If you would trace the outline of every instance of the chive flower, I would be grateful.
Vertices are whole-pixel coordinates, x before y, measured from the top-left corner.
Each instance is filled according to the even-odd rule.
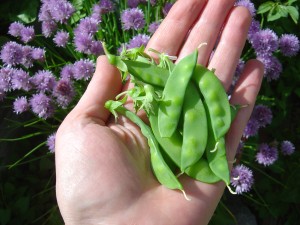
[[[53,133],[47,137],[47,139],[46,144],[48,148],[50,153],[54,153],[55,151],[55,144],[56,132]]]
[[[14,100],[13,105],[13,110],[16,114],[20,114],[24,112],[29,110],[30,106],[28,101],[26,97],[24,96],[20,96],[22,97],[18,97]]]
[[[75,62],[74,64],[73,71],[73,75],[74,79],[79,80],[88,80],[93,75],[94,71],[94,67],[95,67],[94,63],[90,60],[86,59],[80,59],[80,60]]]
[[[25,91],[29,91],[32,87],[30,80],[30,76],[29,73],[21,69],[15,69],[11,79],[11,85],[13,90],[21,90],[21,89]]]
[[[36,47],[32,48],[31,55],[33,60],[36,60],[40,62],[44,62],[45,61],[45,57],[46,51],[44,49],[40,48],[34,48]]]
[[[250,191],[252,186],[254,182],[253,173],[249,168],[241,164],[234,167],[233,168],[231,171],[231,177],[230,181],[232,186],[235,187],[235,190],[237,194],[241,194]]]
[[[256,105],[253,110],[252,115],[251,114],[252,118],[253,118],[259,122],[259,126],[261,127],[265,127],[266,125],[271,124],[273,116],[272,113],[271,109],[267,106],[260,104],[258,105]]]
[[[2,67],[0,70],[0,92],[3,93],[9,91],[11,88],[11,83],[12,75],[14,71],[14,69],[9,67]]]
[[[265,76],[268,82],[269,82],[273,80],[277,80],[279,78],[282,71],[282,65],[280,61],[275,56],[269,55],[258,55],[257,59],[261,61],[264,65],[264,78]]]
[[[145,23],[144,14],[142,10],[138,8],[131,8],[133,9],[128,9],[124,10],[121,14],[121,18],[122,26],[124,30],[128,30],[132,29],[137,30],[142,29],[145,25]]]
[[[56,80],[52,72],[48,70],[40,70],[32,76],[30,80],[31,82],[38,91],[43,92],[52,91],[56,83]]]
[[[10,41],[3,45],[3,46],[1,50],[0,57],[1,59],[5,64],[14,66],[15,65],[21,64],[23,60],[23,50],[22,45],[19,44],[13,41]]]
[[[148,28],[148,32],[151,34],[154,34],[155,32],[158,28],[160,24],[160,22],[154,22],[150,24]]]
[[[289,57],[297,55],[297,52],[298,54],[300,48],[299,44],[299,40],[297,36],[292,34],[284,34],[280,37],[279,42],[279,48],[281,52],[284,56],[288,56]]]
[[[139,34],[135,36],[129,41],[130,42],[126,45],[127,49],[129,49],[139,47],[143,45],[146,46],[150,39],[150,36],[143,34]]]
[[[70,80],[71,79],[60,79],[56,84],[53,91],[53,95],[57,102],[59,106],[63,107],[61,108],[66,108],[73,99],[75,92],[72,84]]]
[[[24,27],[24,25],[22,23],[18,22],[14,22],[12,23],[11,23],[8,29],[8,34],[9,34],[15,37],[20,37],[21,33],[21,31]]]
[[[284,155],[292,155],[294,153],[295,149],[295,147],[293,143],[287,140],[283,141],[282,142],[280,148],[281,146],[281,153]]]
[[[69,33],[65,31],[58,31],[54,37],[53,40],[56,45],[56,46],[61,47],[65,47],[68,42],[69,38]]]
[[[21,29],[20,34],[21,41],[24,41],[22,42],[27,43],[33,40],[35,36],[35,32],[33,26],[25,27],[25,26]]]
[[[60,75],[61,79],[72,79],[74,76],[74,65],[72,64],[68,64],[64,66],[61,70]]]
[[[54,114],[54,105],[52,99],[45,94],[43,93],[37,93],[39,94],[35,94],[30,98],[29,102],[31,107],[31,109],[37,116],[41,118],[46,119],[50,117]]]
[[[257,55],[270,55],[270,54],[278,49],[278,37],[274,31],[268,28],[267,29],[259,30],[259,31],[252,35],[251,40],[252,47],[253,47]]]
[[[53,21],[43,21],[42,24],[42,33],[45,37],[49,37],[55,32],[57,28],[57,24]]]
[[[162,10],[164,16],[166,17],[169,12],[174,4],[175,3],[171,3],[167,2],[164,6],[163,8],[163,12]]]
[[[256,155],[256,160],[258,163],[263,165],[266,166],[272,165],[278,158],[278,151],[276,147],[275,146],[271,146],[265,143],[261,143],[258,148],[258,152]]]

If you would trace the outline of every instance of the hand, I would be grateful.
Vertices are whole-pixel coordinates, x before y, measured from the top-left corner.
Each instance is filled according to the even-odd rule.
[[[108,63],[105,56],[100,56],[97,62],[96,71],[86,91],[77,105],[64,120],[59,129],[56,136],[56,177],[57,199],[62,216],[67,225],[105,224],[122,225],[161,225],[207,224],[211,217],[221,197],[225,187],[225,183],[207,184],[196,181],[184,175],[179,178],[185,190],[191,201],[187,201],[183,196],[182,192],[168,189],[158,183],[151,170],[148,145],[138,127],[122,117],[116,122],[112,120],[108,111],[104,108],[104,104],[107,100],[112,99],[126,87],[122,87],[119,72]],[[203,0],[178,0],[150,41],[147,47],[181,58],[193,51],[200,44],[206,42],[206,46],[200,48],[198,62],[210,68],[216,69],[216,73],[226,89],[230,86],[235,69],[245,42],[251,19],[249,12],[244,7],[237,7],[233,8],[234,0],[211,0],[207,2]],[[244,71],[232,95],[231,102],[241,104],[249,104],[249,106],[240,110],[226,137],[228,161],[232,161],[240,139],[253,108],[260,86],[263,73],[263,65],[254,59],[247,63]],[[210,60],[211,54],[217,39],[218,44],[213,55]]]

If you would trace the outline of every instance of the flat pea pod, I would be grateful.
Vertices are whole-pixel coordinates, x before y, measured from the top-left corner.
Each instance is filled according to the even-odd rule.
[[[202,157],[202,158],[191,166],[186,169],[185,172],[187,175],[199,181],[206,183],[215,183],[221,180],[221,178],[220,178],[212,171],[206,158]]]
[[[127,67],[129,73],[137,79],[145,83],[153,85],[159,87],[164,87],[167,80],[169,76],[169,71],[166,69],[158,67],[157,66],[150,63],[149,63],[138,61],[123,60],[123,61]]]
[[[189,166],[190,166],[197,162],[201,158],[205,151],[207,140],[208,133],[207,120],[206,112],[198,90],[193,82],[189,82],[188,87],[185,94],[185,99],[183,105],[183,115],[184,119],[183,122],[183,141],[181,155],[181,163],[180,168],[183,173]]]
[[[173,133],[171,137],[163,138],[160,136],[158,128],[157,109],[158,111],[157,104],[153,104],[154,108],[153,113],[148,115],[152,130],[158,142],[162,146],[163,150],[179,168],[181,164],[181,158],[182,140],[183,138],[179,131],[177,130]],[[214,174],[210,168],[206,158],[202,158],[188,168],[186,169],[185,173],[189,176],[199,181],[206,183],[214,183],[221,180],[219,177]]]
[[[224,181],[227,186],[230,184],[230,173],[229,169],[226,155],[226,151],[225,138],[223,137],[218,140],[218,142],[215,141],[215,140],[212,135],[208,140],[208,142],[206,150],[206,155],[209,165],[210,168],[214,174]]]
[[[177,127],[179,119],[181,114],[184,97],[187,86],[191,78],[197,63],[198,53],[198,48],[192,53],[185,57],[176,64],[169,77],[165,85],[162,96],[163,100],[159,103],[158,119],[159,131],[162,137],[169,137],[173,134]]]
[[[213,133],[215,140],[218,140],[225,135],[230,127],[231,123],[231,117],[230,106],[229,102],[228,97],[221,82],[220,81],[213,72],[202,66],[198,64],[195,69],[193,79],[199,86],[200,91],[202,94],[206,103],[208,109],[212,127]]]
[[[122,115],[123,115],[139,126],[143,135],[147,138],[149,147],[150,147],[150,151],[151,163],[153,171],[158,181],[163,185],[170,189],[178,189],[182,191],[183,191],[183,187],[182,185],[169,167],[164,160],[161,154],[159,144],[156,140],[155,137],[152,132],[150,127],[148,126],[134,113],[121,106],[115,109],[115,111]]]

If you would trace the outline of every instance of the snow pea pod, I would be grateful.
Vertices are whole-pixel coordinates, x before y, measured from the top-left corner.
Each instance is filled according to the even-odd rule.
[[[183,118],[184,116],[183,125],[183,142],[181,156],[181,171],[184,172],[186,168],[187,168],[197,162],[202,156],[205,151],[206,146],[207,142],[207,118],[205,109],[201,99],[200,93],[196,87],[192,82],[189,82],[188,87],[185,94],[185,99],[183,105]]]
[[[192,76],[195,67],[197,63],[198,53],[198,48],[192,53],[185,57],[176,64],[169,77],[165,85],[163,92],[163,101],[161,101],[159,105],[158,118],[159,131],[162,137],[169,137],[173,134],[177,127],[179,119],[181,114],[184,97],[187,86]]]
[[[150,127],[147,125],[134,113],[122,106],[119,106],[113,109],[109,109],[112,102],[111,100],[106,102],[105,106],[111,111],[115,111],[120,114],[126,117],[139,126],[143,135],[147,138],[149,147],[150,147],[150,151],[151,163],[153,171],[158,181],[163,185],[170,189],[178,189],[182,191],[183,191],[183,187],[182,185],[169,167],[164,160],[161,154],[159,144],[156,140],[152,132]]]
[[[162,147],[163,150],[180,169],[181,161],[181,156],[182,142],[183,138],[179,131],[177,130],[173,133],[171,137],[163,138],[160,136],[158,128],[157,107],[157,102],[153,108],[154,110],[148,115],[151,127],[154,135],[157,140]],[[210,168],[206,158],[202,158],[184,171],[189,176],[199,181],[206,183],[214,183],[221,180],[219,177],[214,174]]]
[[[206,103],[212,127],[213,134],[216,141],[217,141],[226,134],[231,124],[231,117],[230,106],[229,102],[228,97],[221,82],[216,76],[213,71],[211,71],[204,67],[198,64],[195,69],[194,76],[193,74],[193,79],[199,86],[200,91],[202,94]]]
[[[164,87],[167,80],[169,76],[169,70],[163,68],[157,67],[157,66],[150,63],[149,63],[138,61],[123,60],[123,61],[126,65],[129,73],[137,79],[144,82],[145,83],[153,85],[159,87]]]
[[[224,181],[227,186],[230,184],[230,173],[229,169],[226,154],[226,150],[225,139],[226,138],[222,137],[216,142],[217,141],[213,138],[212,134],[208,140],[206,151],[206,155],[208,162],[210,168],[215,175]]]

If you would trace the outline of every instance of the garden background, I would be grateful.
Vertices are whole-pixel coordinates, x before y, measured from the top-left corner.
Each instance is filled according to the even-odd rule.
[[[251,134],[244,136],[241,153],[237,160],[248,167],[253,171],[254,183],[249,191],[236,195],[225,192],[223,197],[212,219],[211,224],[226,225],[236,224],[283,225],[299,224],[300,214],[300,138],[300,55],[295,53],[290,56],[283,55],[284,51],[276,49],[271,53],[280,61],[280,67],[272,68],[265,73],[279,73],[274,77],[265,77],[257,102],[271,111],[270,121],[257,129]],[[86,78],[74,79],[74,98],[66,103],[70,99],[63,98],[64,102],[58,102],[58,107],[51,116],[34,112],[22,112],[13,107],[15,99],[23,94],[21,88],[13,88],[2,96],[0,91],[0,225],[11,224],[63,224],[56,204],[55,191],[54,153],[52,147],[49,143],[49,138],[55,131],[66,114],[78,100],[89,80],[89,74]],[[57,22],[59,29],[74,30],[74,40],[68,40],[67,46],[58,46],[61,42],[57,39],[55,45],[53,41],[54,34],[45,34],[45,30],[41,29],[42,19],[38,19],[41,7],[46,0],[9,0],[0,2],[0,44],[1,50],[9,40],[22,43],[19,38],[8,33],[11,23],[18,21],[26,26],[35,28],[35,40],[24,40],[34,46],[45,48],[47,56],[51,58],[47,61],[47,69],[54,68],[57,77],[61,68],[68,63],[75,63],[76,60],[87,59],[94,63],[97,53],[102,52],[97,44],[93,52],[78,46],[75,29],[81,18],[85,18],[95,12],[97,8],[91,8],[99,1],[93,0],[70,0],[75,10],[67,21]],[[121,28],[120,14],[128,6],[125,1],[115,1],[114,8],[104,7],[103,2],[111,2],[102,0],[103,13],[99,30],[93,37],[93,42],[105,40],[112,51],[117,52],[122,43],[127,43],[126,47],[134,46],[133,37],[141,33],[147,34],[138,42],[147,41],[153,32],[150,28],[150,23],[164,18],[173,1],[160,0],[147,2],[142,0],[138,6],[144,13],[145,19],[143,28],[129,29]],[[284,34],[292,34],[300,38],[299,13],[300,1],[294,0],[260,1],[237,1],[250,7],[255,6],[255,20],[259,21],[261,29],[271,29],[279,38]],[[276,160],[266,164],[259,163],[256,156],[262,143],[276,149]],[[243,53],[243,59],[255,58],[258,54],[253,43],[249,38]],[[292,151],[287,154],[283,152],[281,145],[285,140],[293,144]],[[42,61],[35,65],[25,65],[24,70],[32,70],[44,65]],[[5,62],[0,62],[0,68],[5,68]],[[61,62],[58,56],[64,57],[65,64]],[[156,29],[154,23],[152,29]]]

